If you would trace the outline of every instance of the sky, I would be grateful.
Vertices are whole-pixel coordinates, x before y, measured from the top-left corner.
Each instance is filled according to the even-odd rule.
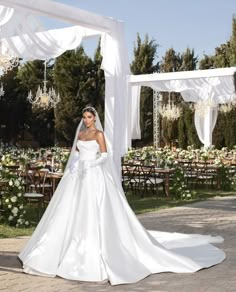
[[[59,2],[80,8],[95,13],[124,21],[125,29],[125,34],[128,50],[130,63],[132,61],[134,45],[137,37],[138,32],[143,40],[146,33],[150,39],[154,39],[159,46],[157,50],[157,60],[161,60],[167,50],[172,47],[176,52],[183,53],[187,47],[194,50],[196,55],[201,59],[204,54],[213,55],[216,47],[226,42],[230,38],[232,30],[232,18],[236,13],[236,0],[139,0],[121,0],[117,1],[107,0],[53,0]],[[93,56],[95,50],[97,45],[97,40],[86,40],[83,44],[88,55]],[[51,20],[46,22],[47,28],[60,27],[61,25],[57,21]]]

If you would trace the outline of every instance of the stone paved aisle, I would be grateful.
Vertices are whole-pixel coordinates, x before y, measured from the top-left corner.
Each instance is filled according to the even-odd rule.
[[[218,245],[227,253],[227,259],[221,264],[209,269],[202,270],[193,274],[181,274],[165,273],[152,275],[135,284],[114,286],[112,287],[107,283],[102,284],[83,282],[69,281],[59,278],[47,278],[27,275],[22,273],[20,264],[17,260],[16,256],[27,241],[27,237],[21,237],[10,239],[0,239],[0,291],[32,291],[36,292],[41,291],[46,292],[61,291],[65,292],[70,291],[94,291],[98,292],[109,291],[130,291],[195,292],[232,292],[236,291],[236,197],[231,197],[221,198],[219,197],[214,199],[185,206],[144,214],[138,217],[146,228],[156,230],[173,232],[194,233],[217,235],[222,235],[225,239],[225,243]]]

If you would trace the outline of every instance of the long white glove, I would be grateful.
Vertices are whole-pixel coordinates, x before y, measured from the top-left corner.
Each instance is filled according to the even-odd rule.
[[[79,164],[78,160],[79,162],[79,153],[80,152],[76,151],[73,158],[72,159],[71,164],[70,162],[69,169],[71,174],[76,171],[77,168]]]
[[[99,155],[101,156],[95,160],[90,160],[92,161],[88,160],[84,161],[83,166],[83,171],[87,171],[87,170],[96,166],[104,164],[106,161],[108,156],[107,152],[103,152]]]

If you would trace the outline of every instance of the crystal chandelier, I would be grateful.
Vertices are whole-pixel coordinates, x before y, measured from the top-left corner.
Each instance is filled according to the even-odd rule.
[[[225,114],[229,112],[235,108],[236,106],[236,101],[232,102],[231,102],[219,105],[219,110],[220,112]]]
[[[198,102],[194,104],[194,108],[198,115],[202,117],[203,117],[209,112],[210,108],[214,107],[217,105],[212,101],[213,100],[209,98],[207,99],[198,101]]]
[[[14,69],[12,68],[18,66],[19,62],[19,58],[11,53],[10,53],[8,48],[5,46],[3,46],[3,43],[4,42],[0,41],[0,69],[1,69],[3,73],[5,73],[9,70],[10,70]]]
[[[163,118],[165,118],[172,121],[177,120],[180,116],[182,112],[180,107],[176,106],[173,101],[170,100],[170,95],[171,93],[169,91],[168,104],[164,105],[161,106],[159,110],[159,111]]]
[[[34,106],[36,106],[44,108],[55,108],[57,104],[60,100],[60,98],[59,94],[57,94],[54,88],[49,88],[48,92],[47,90],[47,86],[46,85],[48,81],[47,82],[46,75],[46,61],[45,59],[44,68],[44,76],[43,87],[42,89],[39,85],[35,96],[32,95],[32,91],[30,90],[27,97],[28,101]]]

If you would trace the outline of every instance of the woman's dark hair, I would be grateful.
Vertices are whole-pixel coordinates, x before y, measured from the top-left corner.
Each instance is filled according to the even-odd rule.
[[[95,117],[96,115],[96,111],[94,107],[89,106],[85,107],[82,111],[82,115],[84,112],[88,112],[94,115]]]

